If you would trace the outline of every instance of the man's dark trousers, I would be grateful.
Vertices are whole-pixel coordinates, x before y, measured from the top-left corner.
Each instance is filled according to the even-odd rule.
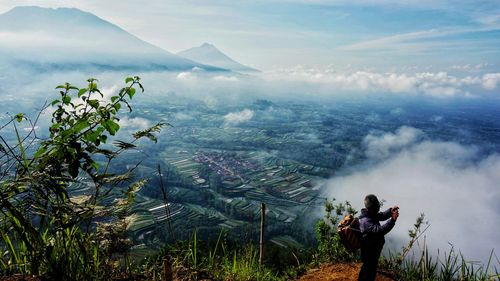
[[[384,245],[374,245],[370,242],[369,244],[365,242],[366,243],[362,243],[361,254],[362,266],[359,274],[358,281],[374,281],[376,277],[378,262],[383,246]]]

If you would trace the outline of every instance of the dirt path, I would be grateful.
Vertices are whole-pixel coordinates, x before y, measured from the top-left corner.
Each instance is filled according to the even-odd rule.
[[[342,264],[335,264],[323,265],[319,268],[313,269],[308,271],[305,275],[301,277],[298,281],[358,281],[358,275],[361,265],[356,263],[348,264],[340,263]],[[394,280],[386,276],[379,273],[377,276],[376,281],[394,281]]]

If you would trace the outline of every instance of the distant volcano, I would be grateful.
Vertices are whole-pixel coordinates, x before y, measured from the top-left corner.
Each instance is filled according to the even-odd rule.
[[[237,62],[229,57],[218,49],[213,45],[208,43],[204,43],[198,47],[194,47],[177,53],[177,55],[181,56],[188,59],[202,63],[227,69],[235,71],[252,72],[258,71],[258,70],[244,65]]]
[[[224,70],[217,67],[205,65],[176,55],[144,41],[117,26],[90,13],[73,8],[59,8],[55,9],[30,6],[28,7],[17,7],[5,13],[0,15],[0,60],[13,62],[17,64],[27,64],[31,66],[40,66],[45,69],[49,68],[64,69],[78,69],[88,67],[96,67],[115,70],[131,69],[142,70],[188,70],[194,67],[202,68],[206,70]]]

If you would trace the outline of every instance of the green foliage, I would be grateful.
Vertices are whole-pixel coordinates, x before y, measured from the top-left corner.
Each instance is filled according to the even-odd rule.
[[[347,214],[355,215],[358,212],[352,208],[351,204],[347,201],[343,203],[335,204],[335,198],[331,201],[327,200],[325,202],[325,217],[316,224],[316,236],[318,243],[318,252],[316,258],[316,262],[347,262],[359,260],[358,254],[356,253],[349,252],[342,243],[337,232],[337,226],[341,219]]]
[[[0,248],[4,254],[0,258],[0,274],[22,273],[66,280],[88,280],[109,279],[115,269],[113,258],[117,255],[124,255],[126,261],[131,244],[127,237],[127,216],[135,195],[145,184],[144,180],[131,183],[132,169],[120,175],[109,172],[110,163],[124,151],[135,147],[134,142],[143,137],[153,139],[164,123],[159,123],[143,133],[135,133],[131,142],[117,141],[114,146],[108,145],[103,148],[109,137],[116,135],[120,128],[118,114],[123,104],[131,111],[129,102],[136,92],[136,88],[143,90],[139,77],[130,77],[125,80],[125,86],[109,101],[105,99],[98,87],[96,79],[89,79],[86,87],[79,88],[68,83],[55,87],[59,90],[60,98],[53,101],[46,108],[53,108],[48,139],[39,140],[33,128],[25,137],[19,133],[15,122],[29,122],[34,129],[40,113],[34,123],[23,114],[16,114],[2,129],[11,123],[18,141],[10,145],[2,136],[1,167],[8,167],[0,179],[0,234],[2,238]],[[70,195],[69,186],[79,183],[90,186],[91,194],[75,197]],[[110,206],[100,205],[111,195],[119,198]],[[95,223],[105,217],[106,223]],[[97,159],[105,159],[103,166]]]
[[[399,255],[390,255],[382,260],[380,267],[391,274],[397,280],[420,281],[420,280],[429,281],[446,281],[479,280],[484,281],[497,280],[500,276],[497,268],[492,266],[493,258],[496,257],[492,250],[488,263],[485,265],[475,262],[467,261],[461,253],[456,253],[452,246],[450,252],[445,252],[442,257],[438,251],[437,255],[432,255],[429,250],[425,245],[416,252],[411,257],[407,257],[401,261]],[[497,258],[497,262],[500,263]]]
[[[259,252],[257,248],[249,244],[247,247],[239,251],[236,250],[231,253],[226,253],[222,259],[222,268],[221,273],[225,278],[221,279],[238,280],[244,281],[249,280],[274,280],[278,279],[273,273],[260,267],[259,264]]]
[[[227,241],[227,233],[221,231],[217,240],[212,243],[197,240],[197,232],[194,230],[191,241],[180,241],[175,244],[166,246],[156,255],[148,257],[142,265],[141,272],[144,272],[146,280],[162,280],[163,258],[168,256],[172,266],[176,280],[225,280],[244,281],[257,280],[268,281],[289,280],[288,275],[284,274],[279,275],[266,266],[259,266],[259,251],[256,246],[249,244],[244,245],[238,244],[233,244]]]

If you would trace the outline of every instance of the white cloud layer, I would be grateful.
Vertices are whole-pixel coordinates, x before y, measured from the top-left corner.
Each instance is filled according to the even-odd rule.
[[[394,72],[387,72],[383,73],[370,71],[338,72],[331,68],[323,69],[309,68],[301,66],[288,69],[283,69],[265,74],[264,79],[303,82],[322,85],[340,91],[346,91],[370,93],[389,93],[419,95],[438,97],[453,97],[458,96],[467,97],[478,96],[485,92],[490,92],[499,88],[500,84],[500,73],[488,73],[481,75],[458,77],[445,72],[396,73]]]
[[[225,125],[236,125],[241,123],[246,122],[252,119],[254,115],[255,114],[253,110],[248,109],[244,109],[244,110],[237,112],[231,112],[224,116]]]
[[[485,89],[490,90],[495,90],[500,84],[500,73],[490,73],[484,75],[482,81],[482,85]]]
[[[223,81],[236,82],[240,80],[235,76],[229,76],[220,75],[213,77],[213,80],[218,81]]]
[[[365,97],[394,95],[400,97],[436,98],[449,100],[476,97],[486,100],[498,99],[500,91],[500,73],[490,73],[476,76],[456,77],[443,72],[435,73],[431,72],[414,74],[400,73],[380,73],[367,71],[345,72],[337,72],[331,69],[320,70],[301,67],[292,69],[254,75],[224,74],[195,69],[184,72],[170,72],[166,71],[137,73],[141,78],[146,89],[145,93],[138,93],[134,100],[148,100],[152,98],[162,100],[181,98],[199,100],[212,109],[221,106],[238,106],[245,103],[250,103],[257,99],[308,101],[312,100],[327,101],[331,98],[356,96]],[[86,78],[93,77],[99,79],[99,85],[105,96],[103,100],[109,100],[110,95],[116,95],[118,90],[124,86],[123,79],[131,73],[113,72],[81,72],[75,71],[39,73],[35,70],[0,64],[0,95],[8,112],[8,104],[15,103],[18,108],[30,108],[39,103],[41,96],[51,100],[58,97],[57,92],[52,90],[56,86],[66,81],[74,83],[80,87],[86,87]],[[394,115],[404,114],[403,108],[396,108],[389,114]]]
[[[476,98],[484,96],[496,96],[500,87],[500,73],[490,73],[470,72],[466,75],[453,75],[445,71],[435,72],[377,72],[372,70],[354,71],[340,71],[332,66],[323,69],[300,66],[245,76],[236,74],[232,75],[223,75],[197,70],[187,71],[175,74],[175,82],[190,88],[211,89],[227,89],[234,93],[236,92],[251,91],[255,95],[274,96],[278,97],[283,94],[289,97],[292,92],[294,97],[309,96],[327,97],[336,95],[353,94],[369,95],[378,94],[390,94],[406,96],[420,96],[436,98]]]
[[[422,137],[423,133],[419,130],[411,127],[403,126],[394,133],[387,133],[381,136],[373,135],[371,134],[365,137],[363,143],[365,145],[366,149],[365,153],[368,158],[377,159],[388,157],[392,153],[408,146],[416,142]]]
[[[487,262],[491,250],[495,248],[498,254],[500,242],[500,226],[497,222],[500,209],[500,191],[497,186],[500,181],[500,155],[496,154],[482,156],[477,148],[463,145],[453,142],[433,141],[426,139],[422,131],[408,127],[402,127],[395,132],[377,136],[369,134],[364,141],[365,153],[369,160],[359,169],[345,175],[332,178],[327,185],[326,194],[330,197],[353,202],[355,207],[361,208],[364,195],[372,193],[378,195],[379,199],[387,199],[387,205],[399,204],[401,208],[401,215],[394,230],[387,236],[390,247],[399,247],[408,241],[407,230],[411,229],[416,217],[423,211],[431,225],[426,234],[426,242],[436,255],[438,248],[442,252],[450,250],[449,243],[453,244],[456,251],[460,250],[467,259]]]

